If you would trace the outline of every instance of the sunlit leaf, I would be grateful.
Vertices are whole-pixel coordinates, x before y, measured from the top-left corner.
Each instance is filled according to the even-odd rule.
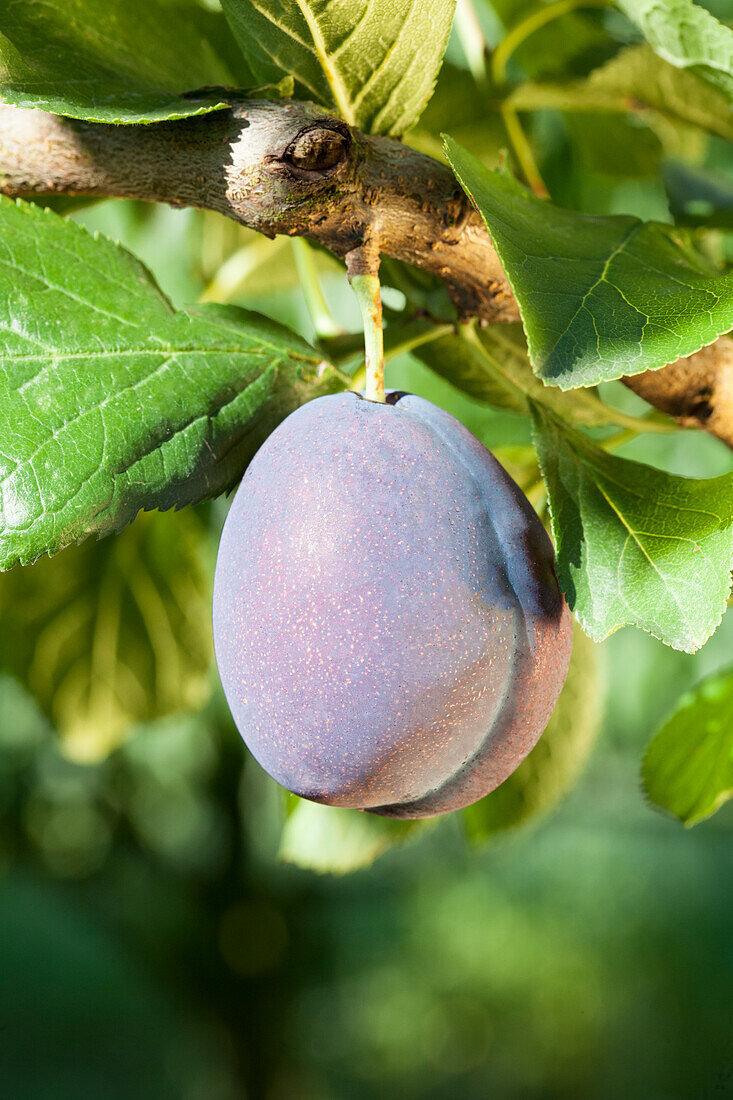
[[[292,75],[306,96],[335,109],[349,123],[371,133],[400,134],[414,124],[432,93],[452,22],[455,0],[434,0],[428,5],[416,0],[223,0],[224,10],[257,82],[276,81],[284,74]]]
[[[516,412],[528,412],[528,400],[535,401],[551,409],[568,421],[589,426],[600,426],[616,422],[614,410],[605,405],[592,390],[580,390],[566,393],[556,387],[544,385],[534,374],[528,360],[526,343],[521,325],[502,324],[473,329],[467,328],[421,345],[414,350],[413,354],[442,377],[473,398],[496,407]]]
[[[635,624],[675,648],[693,653],[718,627],[727,604],[733,560],[733,473],[704,481],[681,477],[607,453],[547,411],[535,406],[536,447],[547,491],[557,556],[558,578],[573,611],[589,635],[598,642],[624,624]]]
[[[701,5],[690,0],[617,0],[618,5],[639,28],[655,52],[662,58],[679,69],[689,69],[702,79],[725,94],[729,103],[733,105],[733,29],[720,22]]]
[[[493,370],[487,359],[473,344],[456,334],[448,334],[414,349],[412,354],[437,374],[474,399],[496,407],[516,412],[527,412],[527,406],[522,394],[503,378],[499,368]]]
[[[281,419],[309,397],[343,388],[346,380],[328,367],[302,339],[269,320],[233,307],[204,307],[175,313],[145,268],[121,247],[33,205],[0,201],[0,569],[31,561],[95,533],[104,535],[125,525],[139,510],[180,506],[220,493],[240,477],[250,456]]]
[[[645,791],[653,803],[673,814],[687,825],[693,825],[714,813],[733,795],[733,670],[712,675],[680,698],[674,711],[653,738],[644,757],[642,774]]]
[[[117,745],[132,724],[200,705],[209,694],[212,651],[210,619],[211,549],[196,515],[186,512],[143,516],[117,539],[90,542],[29,567],[15,570],[0,577],[0,665],[25,684],[54,723],[70,754],[79,759],[98,759]]]
[[[4,0],[0,8],[0,100],[17,106],[41,109],[76,118],[106,122],[150,122],[206,113],[228,105],[221,88],[186,99],[180,94],[209,86],[238,84],[250,88],[255,82],[242,63],[232,70],[230,51],[220,50],[222,15],[203,11],[195,4],[179,5],[175,8],[147,0],[50,0],[44,3],[29,3],[24,0]]]
[[[562,84],[537,84],[529,82],[519,86],[510,94],[509,103],[517,109],[554,108],[561,110],[593,112],[609,111],[643,113],[650,109],[674,123],[685,123],[733,141],[733,113],[724,94],[715,88],[707,85],[691,72],[677,69],[656,55],[647,44],[628,47],[611,60],[591,73],[586,79]],[[604,123],[598,120],[599,133],[603,132]]]
[[[733,140],[733,113],[725,95],[719,90],[704,83],[692,72],[678,69],[659,57],[646,45],[628,47],[606,64],[591,74],[580,91],[580,102],[584,99],[591,105],[596,97],[613,96],[622,97],[626,109],[639,110],[650,108],[668,117],[708,131],[728,140]]]
[[[698,350],[733,328],[733,273],[716,274],[688,248],[683,247],[669,227],[624,216],[594,217],[561,209],[530,194],[508,174],[488,171],[477,159],[447,137],[448,156],[461,183],[482,214],[520,307],[533,368],[543,380],[568,390],[655,369]]]
[[[604,687],[600,675],[597,647],[575,623],[572,657],[566,681],[548,724],[537,744],[516,771],[495,790],[463,811],[466,830],[470,839],[480,841],[534,819],[549,811],[574,786],[588,759],[603,717],[604,705]]]

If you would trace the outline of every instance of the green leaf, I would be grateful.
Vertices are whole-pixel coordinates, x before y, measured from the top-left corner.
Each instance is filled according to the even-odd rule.
[[[603,174],[618,180],[632,178],[657,177],[659,172],[662,154],[662,145],[658,137],[650,127],[632,116],[618,114],[605,116],[601,122],[598,117],[587,112],[577,112],[569,111],[565,116],[573,157],[582,180],[594,174]]]
[[[680,121],[733,141],[733,116],[726,97],[720,91],[705,84],[691,72],[679,70],[655,55],[648,45],[628,47],[606,64],[592,73],[582,89],[582,98],[592,102],[595,97],[613,96],[620,97],[624,110],[650,108],[675,121]]]
[[[62,115],[94,121],[121,123],[150,122],[202,114],[227,106],[226,92],[220,87],[183,99],[181,93],[212,86],[237,84],[250,88],[255,82],[243,64],[233,71],[220,49],[222,16],[201,11],[194,3],[172,8],[155,0],[48,0],[44,3],[29,3],[25,0],[4,0],[0,10],[0,100],[21,107],[38,108]]]
[[[325,806],[296,798],[295,804],[285,823],[280,843],[279,858],[300,867],[323,873],[343,874],[367,867],[394,844],[404,842],[425,826],[424,822],[402,822],[356,810]]]
[[[495,407],[521,413],[527,413],[527,405],[522,393],[504,379],[498,369],[493,369],[486,356],[475,345],[457,334],[449,334],[413,349],[412,354],[441,377],[472,398]]]
[[[536,821],[549,811],[572,789],[586,764],[602,721],[604,709],[604,691],[600,673],[597,647],[575,623],[572,656],[566,681],[548,724],[539,741],[516,771],[495,790],[463,811],[464,822],[468,837],[475,841],[482,841],[506,830],[514,828],[532,819]]]
[[[102,542],[90,541],[56,557],[0,577],[0,665],[24,683],[57,728],[69,753],[78,759],[98,759],[117,745],[132,724],[201,705],[209,693],[212,652],[210,618],[211,550],[205,531],[192,512],[142,517],[119,538]]]
[[[673,712],[657,732],[647,749],[642,766],[642,778],[645,792],[653,803],[676,816],[686,825],[691,826],[713,814],[733,795],[733,668],[709,677],[679,699]]]
[[[93,534],[106,534],[125,525],[142,509],[165,509],[207,498],[226,490],[240,477],[250,457],[280,420],[309,398],[344,388],[345,380],[296,335],[266,319],[233,307],[207,307],[175,313],[142,264],[119,246],[35,206],[0,199],[0,568],[28,562]]]
[[[733,273],[712,274],[702,260],[678,241],[669,227],[624,216],[594,217],[560,209],[531,195],[508,174],[489,171],[473,156],[446,137],[448,156],[461,184],[481,212],[521,310],[532,365],[540,378],[563,389],[587,386],[661,367],[709,344],[733,327]]]
[[[535,401],[551,409],[568,421],[589,426],[598,426],[627,422],[624,414],[605,405],[592,390],[582,390],[565,393],[557,388],[545,385],[534,375],[528,359],[526,343],[521,325],[491,325],[482,329],[470,324],[459,327],[457,333],[447,335],[416,347],[412,353],[434,371],[472,398],[502,409],[523,413],[529,413],[528,400]]]
[[[705,81],[725,94],[729,103],[733,105],[733,29],[720,22],[709,12],[692,0],[617,0],[618,6],[639,29],[656,53],[663,59],[679,69],[688,69]]]
[[[291,74],[305,94],[323,105],[335,107],[346,122],[370,133],[400,135],[415,123],[433,92],[452,21],[456,0],[434,0],[428,5],[415,0],[360,0],[356,3],[313,0],[222,0],[223,7],[248,63],[258,82],[278,80],[283,73]]]
[[[697,650],[720,624],[730,590],[730,571],[733,564],[733,473],[704,481],[684,478],[606,453],[546,410],[534,406],[535,440],[542,473],[547,487],[559,582],[576,616],[592,638],[599,642],[625,623],[637,625],[674,648],[689,652]]]
[[[593,71],[587,79],[563,84],[543,84],[528,82],[515,89],[509,97],[509,104],[517,110],[548,108],[571,111],[600,112],[644,112],[650,109],[674,123],[685,123],[733,141],[733,116],[726,98],[721,92],[708,86],[690,72],[677,69],[654,54],[646,44],[628,47],[603,66]],[[599,133],[603,133],[604,121],[597,122]]]

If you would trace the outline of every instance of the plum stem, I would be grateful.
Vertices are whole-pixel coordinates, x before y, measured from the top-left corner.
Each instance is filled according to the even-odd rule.
[[[362,313],[364,332],[365,364],[366,383],[365,388],[365,397],[370,401],[385,402],[384,365],[383,332],[382,325],[382,308],[379,276],[373,273],[354,273],[349,276],[349,280],[356,296]]]

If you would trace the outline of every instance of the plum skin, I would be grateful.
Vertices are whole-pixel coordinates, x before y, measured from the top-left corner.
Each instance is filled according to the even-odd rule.
[[[458,809],[484,796],[515,770],[537,741],[550,716],[566,676],[572,644],[570,613],[556,581],[552,543],[524,495],[484,446],[457,419],[421,397],[393,393],[383,405],[349,392],[316,399],[295,411],[270,435],[251,463],[234,498],[221,536],[214,581],[214,637],[217,666],[235,723],[256,760],[284,787],[306,799],[401,818],[423,817]]]

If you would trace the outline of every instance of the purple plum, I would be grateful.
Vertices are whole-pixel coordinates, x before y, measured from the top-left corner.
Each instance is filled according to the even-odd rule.
[[[572,642],[570,614],[555,577],[552,543],[523,493],[488,451],[457,419],[421,397],[393,392],[383,404],[350,392],[316,399],[294,412],[272,433],[252,461],[235,496],[221,537],[214,586],[214,633],[217,664],[234,721],[255,758],[282,786],[309,800],[401,818],[430,816],[458,809],[486,795],[513,772],[536,743],[552,712],[567,672]]]

